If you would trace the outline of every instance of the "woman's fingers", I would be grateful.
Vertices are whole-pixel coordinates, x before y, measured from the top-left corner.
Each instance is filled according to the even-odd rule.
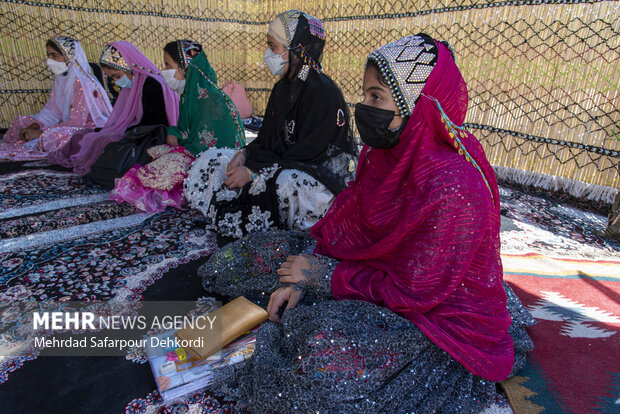
[[[302,293],[303,292],[294,290],[290,295],[288,301],[288,303],[286,307],[286,310],[294,308],[297,305],[301,298]]]
[[[288,297],[290,288],[280,288],[271,295],[269,303],[267,307],[267,311],[269,316],[269,319],[275,322],[279,322],[280,318],[278,312],[281,306],[287,301]]]
[[[294,288],[290,286],[282,287],[277,290],[271,295],[269,303],[267,307],[267,311],[269,316],[269,319],[275,322],[280,322],[280,318],[278,314],[279,310],[284,303],[288,302],[286,309],[291,309],[295,307],[301,299],[302,293],[301,291],[294,290]]]
[[[287,268],[281,268],[276,271],[276,273],[279,275],[284,276],[288,276],[292,274],[291,271],[291,269]]]
[[[234,167],[225,173],[226,177],[227,177],[223,184],[230,188],[242,188],[246,184],[251,181],[247,173],[247,169],[244,167]]]

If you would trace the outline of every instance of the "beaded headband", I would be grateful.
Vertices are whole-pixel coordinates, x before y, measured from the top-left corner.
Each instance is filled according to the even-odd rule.
[[[68,62],[72,62],[75,57],[75,45],[77,41],[71,37],[65,36],[58,36],[50,39],[62,52],[64,56]]]
[[[277,18],[280,19],[284,27],[286,36],[287,42],[290,45],[296,31],[299,19],[302,14],[302,12],[298,10],[289,10],[278,15]]]
[[[120,70],[127,73],[132,73],[131,68],[127,63],[120,53],[116,48],[111,45],[106,45],[103,50],[100,59],[100,64],[116,69]]]
[[[368,60],[376,62],[391,91],[397,106],[403,116],[410,116],[417,100],[429,76],[437,61],[438,49],[433,39],[426,35],[420,34],[413,36],[409,36],[387,44],[375,50],[369,55]]]
[[[190,60],[201,52],[203,49],[201,45],[194,41],[185,39],[183,40],[178,40],[177,45],[179,56],[180,62],[182,62],[182,68],[186,69]]]
[[[325,34],[324,26],[320,20],[314,17],[307,14],[304,14],[307,20],[309,25],[310,33],[314,36],[319,38],[323,40],[325,40],[326,35]]]

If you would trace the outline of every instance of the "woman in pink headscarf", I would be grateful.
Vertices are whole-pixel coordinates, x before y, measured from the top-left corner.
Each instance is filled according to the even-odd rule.
[[[356,106],[355,119],[363,143],[355,181],[338,195],[324,218],[313,227],[310,234],[265,233],[231,244],[218,251],[200,270],[206,288],[228,296],[243,294],[257,300],[280,285],[271,296],[267,308],[271,319],[282,324],[265,323],[259,330],[255,354],[246,365],[223,374],[213,391],[236,398],[254,411],[269,408],[274,411],[395,412],[479,412],[488,407],[495,393],[495,382],[502,381],[522,367],[532,343],[524,328],[534,321],[503,280],[499,234],[499,195],[494,173],[478,140],[461,126],[467,111],[468,91],[449,47],[422,34],[397,40],[370,53],[363,82],[364,100]]]
[[[78,175],[86,175],[107,144],[121,139],[127,129],[141,125],[175,125],[178,119],[178,95],[168,87],[156,66],[134,46],[126,41],[115,41],[105,46],[100,59],[101,66],[106,75],[112,78],[121,89],[109,119],[100,131],[78,133],[72,138],[70,143],[58,151],[49,154],[49,161],[70,168]]]

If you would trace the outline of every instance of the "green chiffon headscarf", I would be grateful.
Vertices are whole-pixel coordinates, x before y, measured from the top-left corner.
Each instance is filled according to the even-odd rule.
[[[213,147],[220,148],[239,148],[245,145],[244,131],[243,124],[238,111],[232,100],[217,86],[217,77],[204,52],[201,52],[189,61],[186,73],[186,83],[180,102],[180,112],[177,126],[169,126],[168,134],[176,136],[180,144],[195,155]]]

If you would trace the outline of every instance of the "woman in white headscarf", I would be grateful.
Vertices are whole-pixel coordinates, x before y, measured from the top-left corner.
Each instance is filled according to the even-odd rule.
[[[94,76],[84,52],[77,40],[64,36],[49,39],[46,45],[48,68],[55,76],[50,98],[42,110],[37,114],[17,117],[5,134],[0,147],[0,159],[18,161],[43,159],[51,152],[63,147],[75,132],[85,128],[92,129],[103,126],[109,117],[112,107],[104,88]]]

